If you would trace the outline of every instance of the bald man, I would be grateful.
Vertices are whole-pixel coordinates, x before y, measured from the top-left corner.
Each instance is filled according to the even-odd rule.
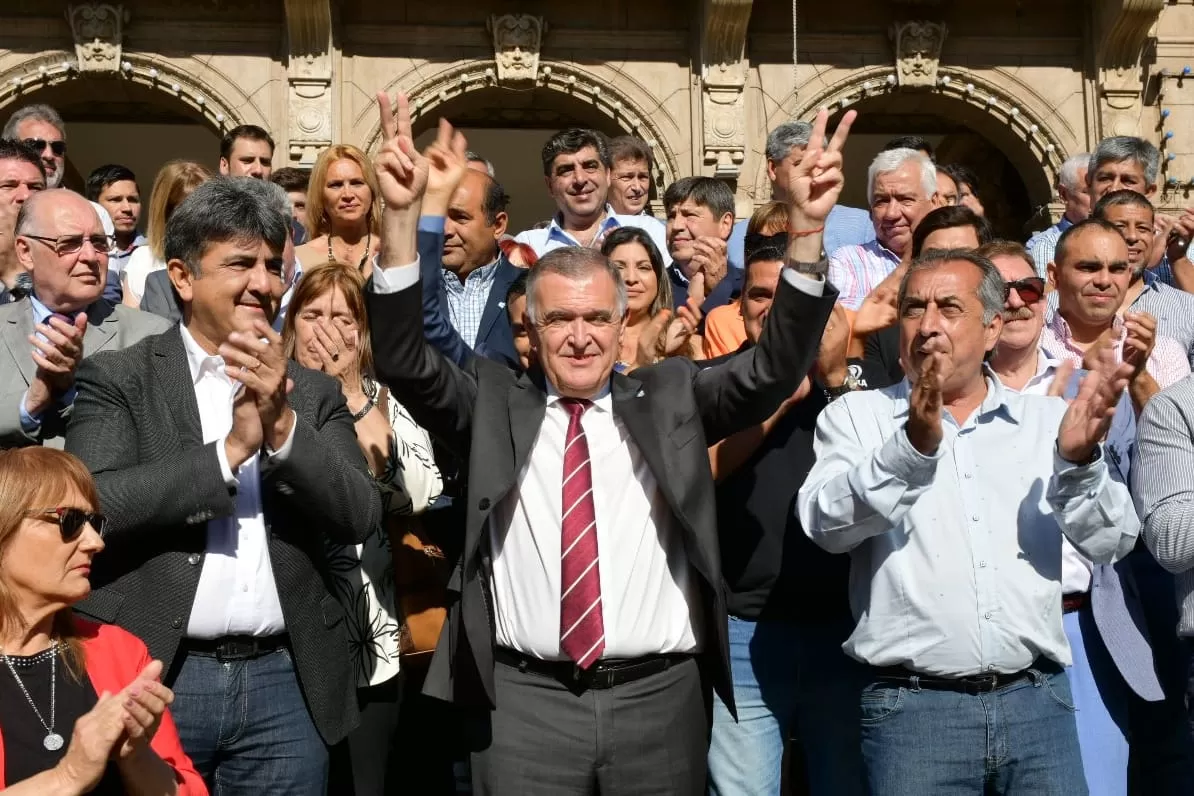
[[[16,219],[14,247],[21,267],[32,276],[33,294],[0,307],[0,342],[8,352],[0,372],[0,448],[42,444],[60,448],[74,398],[74,374],[80,360],[96,351],[121,349],[170,327],[167,320],[103,300],[111,242],[95,209],[83,196],[63,188],[36,192],[23,202]]]

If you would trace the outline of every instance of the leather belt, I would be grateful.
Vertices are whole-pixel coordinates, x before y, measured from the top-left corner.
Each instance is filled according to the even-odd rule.
[[[608,689],[665,671],[671,667],[693,658],[691,654],[663,654],[631,659],[600,660],[584,671],[571,661],[548,661],[531,657],[507,648],[500,647],[495,650],[495,658],[497,662],[537,675],[554,679],[571,689]]]
[[[1062,601],[1063,609],[1063,613],[1070,613],[1081,610],[1089,602],[1089,592],[1082,592],[1078,593],[1071,593],[1063,595]]]
[[[914,689],[950,691],[974,695],[993,692],[1020,682],[1035,676],[1034,673],[1047,674],[1058,674],[1064,671],[1061,665],[1041,655],[1029,668],[1013,673],[993,673],[953,678],[936,677],[923,675],[901,666],[878,667],[874,669],[876,679],[883,683],[895,684]]]
[[[194,639],[188,638],[183,640],[183,649],[189,653],[202,656],[214,657],[221,661],[253,659],[289,646],[289,637],[286,633],[267,637],[241,636],[227,636],[214,639]]]

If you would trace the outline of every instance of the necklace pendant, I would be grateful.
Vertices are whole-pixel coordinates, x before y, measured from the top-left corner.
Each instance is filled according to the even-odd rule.
[[[64,746],[64,740],[62,736],[54,732],[51,732],[46,735],[43,741],[43,746],[49,751],[58,751]]]

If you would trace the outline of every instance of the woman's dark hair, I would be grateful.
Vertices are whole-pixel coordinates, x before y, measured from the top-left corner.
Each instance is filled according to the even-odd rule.
[[[601,250],[603,255],[610,257],[615,249],[624,244],[637,243],[644,248],[650,261],[657,280],[657,295],[651,305],[650,312],[651,318],[662,309],[671,309],[673,302],[670,278],[665,268],[661,254],[648,234],[639,227],[624,226],[616,229],[605,238]]]

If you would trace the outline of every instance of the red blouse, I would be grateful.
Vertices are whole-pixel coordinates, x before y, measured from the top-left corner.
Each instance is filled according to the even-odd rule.
[[[118,693],[134,680],[151,660],[146,646],[135,636],[116,626],[95,624],[75,616],[75,625],[82,638],[87,673],[96,692]],[[163,715],[159,726],[149,746],[175,771],[179,796],[207,796],[208,789],[187,754],[183,751],[173,719],[168,710]],[[4,745],[0,737],[0,789],[4,788]]]

